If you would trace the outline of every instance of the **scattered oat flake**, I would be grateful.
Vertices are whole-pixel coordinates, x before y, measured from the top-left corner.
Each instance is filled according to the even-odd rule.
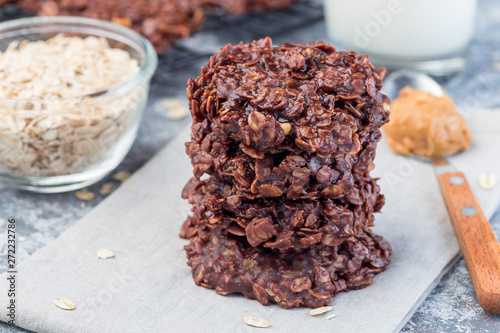
[[[261,328],[266,328],[270,326],[270,323],[267,321],[257,317],[248,315],[246,316],[244,316],[243,319],[244,323],[250,326]]]
[[[183,106],[177,106],[179,107],[174,107],[170,109],[167,113],[167,117],[174,120],[178,120],[186,118],[189,114],[189,110],[187,107]]]
[[[104,196],[104,195],[108,195],[112,190],[112,183],[105,183],[100,190],[100,194]]]
[[[182,119],[186,117],[190,114],[189,109],[183,102],[177,99],[173,98],[167,98],[161,101],[161,105],[163,108],[167,110],[167,117],[174,120],[178,120]]]
[[[484,190],[490,190],[494,188],[497,182],[497,176],[494,174],[487,173],[483,173],[479,175],[478,180],[479,186]]]
[[[332,307],[330,306],[324,306],[320,307],[310,310],[309,314],[312,316],[315,316],[320,315],[332,310]]]
[[[107,249],[101,249],[97,251],[97,256],[99,259],[103,259],[114,258],[114,256],[115,256],[113,252]]]
[[[22,241],[26,241],[26,237],[20,236],[18,237],[19,241],[24,242]]]
[[[89,191],[84,189],[85,190],[80,190],[75,192],[75,195],[78,199],[86,201],[90,201],[95,199],[95,194]]]
[[[127,171],[120,171],[113,175],[113,179],[115,179],[115,180],[123,183],[124,182],[129,178],[130,178],[131,174]]]
[[[329,320],[336,317],[336,315],[334,314],[329,315],[326,319]]]
[[[493,69],[499,71],[500,71],[500,62],[496,62],[492,64]]]
[[[54,304],[60,308],[66,310],[72,310],[76,309],[76,307],[72,302],[67,299],[56,299],[55,301],[54,299]]]
[[[85,202],[81,202],[81,206],[80,204],[81,208],[86,208],[86,203]]]

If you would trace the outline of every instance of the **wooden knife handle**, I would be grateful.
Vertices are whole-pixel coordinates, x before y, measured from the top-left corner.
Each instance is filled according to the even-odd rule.
[[[472,281],[479,303],[485,311],[492,313],[500,313],[500,246],[471,189],[463,173],[459,172],[448,172],[438,176],[441,188],[448,212]]]

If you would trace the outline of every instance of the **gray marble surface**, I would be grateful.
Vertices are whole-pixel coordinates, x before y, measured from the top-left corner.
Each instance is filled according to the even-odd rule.
[[[18,244],[18,260],[21,261],[54,239],[97,205],[105,197],[98,194],[95,200],[84,204],[71,193],[45,195],[13,190],[0,185],[0,272],[6,271],[6,218],[15,218],[18,222],[17,234],[22,237]],[[457,262],[427,298],[402,330],[402,332],[479,332],[496,333],[500,331],[500,315],[492,315],[485,312],[479,306],[463,259],[459,258]],[[474,108],[500,108],[500,3],[494,0],[480,0],[475,34],[471,49],[468,68],[461,77],[445,86],[462,109],[471,111],[472,117]],[[128,155],[118,169],[133,172],[144,164],[190,122],[188,118],[178,121],[169,119],[158,101],[166,97],[173,97],[185,101],[185,86],[188,78],[197,76],[200,66],[207,62],[206,57],[187,67],[166,73],[159,73],[152,87],[150,101],[143,120],[137,140]],[[202,47],[209,53],[230,41],[248,40],[252,35],[245,32],[232,31],[217,35],[202,32],[179,44],[188,47]],[[296,30],[273,36],[274,43],[279,43],[287,41],[300,42],[315,40],[327,40],[322,20]],[[498,239],[500,237],[500,207],[490,222]],[[88,189],[97,194],[103,183],[112,182],[115,189],[120,184],[108,177]],[[14,333],[27,331],[0,323],[0,332]],[[22,280],[18,291],[22,293]]]

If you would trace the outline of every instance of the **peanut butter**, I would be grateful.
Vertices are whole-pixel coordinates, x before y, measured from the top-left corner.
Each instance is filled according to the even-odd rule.
[[[472,138],[471,133],[467,124],[458,112],[452,99],[446,94],[442,97],[437,97],[431,94],[405,86],[400,92],[399,96],[392,102],[390,122],[383,127],[389,145],[395,152],[406,155],[413,154],[426,157],[451,155],[469,148]]]

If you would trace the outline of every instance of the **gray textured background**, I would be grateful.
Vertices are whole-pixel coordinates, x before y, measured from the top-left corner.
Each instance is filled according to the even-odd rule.
[[[8,189],[0,185],[0,272],[6,271],[6,239],[5,234],[7,218],[17,218],[18,236],[25,237],[24,241],[18,241],[18,260],[21,261],[51,241],[88,212],[104,198],[98,194],[96,200],[89,202],[83,208],[81,201],[75,198],[73,193],[42,195]],[[464,261],[460,258],[431,294],[427,298],[404,328],[402,332],[475,332],[496,333],[500,331],[500,315],[492,315],[483,311],[478,304]],[[462,109],[469,110],[476,108],[500,108],[500,2],[493,0],[480,0],[475,34],[471,49],[468,67],[462,77],[446,85],[448,92]],[[158,99],[166,97],[174,97],[185,101],[185,86],[188,78],[197,76],[200,67],[208,59],[201,59],[190,66],[166,73],[160,68],[151,92],[151,98],[141,126],[138,138],[131,151],[118,169],[133,172],[139,168],[176,135],[179,131],[190,123],[189,119],[176,121],[166,118],[166,110],[159,106]],[[242,40],[247,42],[256,35],[240,30],[234,30],[216,35],[206,32],[201,32],[179,44],[188,47],[200,47],[210,53],[226,43]],[[287,41],[302,42],[314,40],[327,40],[322,20],[295,30],[273,36],[274,44]],[[500,238],[500,207],[490,222],[498,238]],[[14,333],[27,331],[0,323],[0,332]],[[108,177],[99,183],[88,188],[96,194],[104,182],[113,182],[116,189],[119,184]],[[22,280],[18,284],[22,293]]]

